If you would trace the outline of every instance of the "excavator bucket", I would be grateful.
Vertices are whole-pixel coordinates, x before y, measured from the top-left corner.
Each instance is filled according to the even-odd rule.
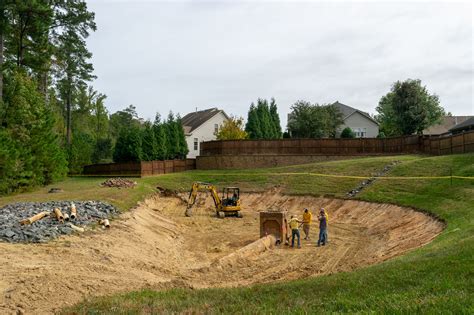
[[[287,243],[289,238],[287,224],[287,211],[273,211],[269,210],[260,212],[260,238],[269,235],[273,235],[276,240],[276,244]]]

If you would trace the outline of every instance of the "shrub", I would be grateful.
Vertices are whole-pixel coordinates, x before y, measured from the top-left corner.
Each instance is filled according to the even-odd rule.
[[[347,127],[341,132],[341,138],[355,138],[355,134],[352,130],[351,128]]]

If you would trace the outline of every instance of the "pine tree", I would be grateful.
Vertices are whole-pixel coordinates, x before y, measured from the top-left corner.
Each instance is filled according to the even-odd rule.
[[[273,127],[274,139],[278,139],[282,138],[282,132],[279,115],[278,113],[277,106],[276,102],[274,98],[272,98],[270,104],[270,114],[272,122]]]
[[[54,115],[46,104],[34,81],[21,71],[16,71],[7,77],[6,76],[4,102],[0,107],[0,126],[7,132],[11,139],[14,147],[11,151],[17,151],[21,167],[17,176],[19,185],[25,186],[32,185],[43,185],[64,177],[67,171],[65,155],[59,146],[58,136],[55,132]]]
[[[274,138],[273,130],[273,126],[267,101],[263,99],[258,99],[257,108],[257,113],[260,127],[261,131],[261,138],[264,139],[270,139]]]
[[[165,126],[166,126],[167,136],[167,159],[175,159],[179,154],[179,140],[178,131],[176,127],[176,121],[173,113],[170,110]]]
[[[8,132],[5,128],[0,127],[0,194],[6,194],[10,193],[14,191],[19,187],[22,180],[23,168],[23,164],[20,157],[20,153],[17,148],[17,144],[11,137]]]
[[[142,131],[142,160],[146,161],[150,161],[154,160],[157,155],[157,143],[153,129],[151,124],[148,120],[144,125],[144,127]]]
[[[86,3],[80,0],[71,0],[73,1],[60,2],[59,11],[57,15],[58,22],[63,24],[61,29],[57,30],[54,34],[54,42],[57,48],[56,50],[57,66],[56,72],[59,94],[65,104],[66,120],[67,129],[66,133],[67,144],[70,145],[72,136],[71,129],[71,112],[77,88],[94,78],[92,74],[93,68],[92,64],[88,61],[92,56],[86,46],[86,40],[91,30],[95,32],[96,26],[94,20],[94,14],[88,11]]]
[[[142,141],[140,129],[136,127],[132,127],[130,128],[123,128],[120,133],[118,138],[114,149],[113,158],[115,162],[136,162],[141,161],[142,155]]]
[[[177,130],[177,134],[179,146],[179,152],[178,157],[182,159],[186,158],[186,156],[189,152],[184,131],[181,120],[181,118],[178,113],[175,125]]]
[[[249,136],[250,139],[261,139],[262,137],[262,133],[261,131],[259,119],[256,107],[255,107],[254,103],[252,103],[248,112],[248,116],[247,121],[245,128],[245,130]]]
[[[156,152],[155,160],[165,160],[167,157],[167,148],[168,142],[167,137],[166,126],[161,122],[161,118],[159,113],[157,113],[155,117],[155,120],[153,126],[154,135],[155,135],[157,149]]]

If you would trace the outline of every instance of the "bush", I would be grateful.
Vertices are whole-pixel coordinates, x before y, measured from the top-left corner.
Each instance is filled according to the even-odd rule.
[[[341,138],[355,138],[355,134],[352,130],[351,128],[347,127],[341,132]]]
[[[377,135],[377,138],[386,138],[386,136],[384,132],[382,131],[378,133],[380,134]]]

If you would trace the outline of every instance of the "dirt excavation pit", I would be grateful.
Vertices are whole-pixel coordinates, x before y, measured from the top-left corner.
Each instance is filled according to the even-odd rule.
[[[90,297],[130,291],[143,288],[162,289],[174,287],[191,287],[196,288],[237,286],[296,279],[343,271],[348,271],[386,260],[428,243],[442,231],[444,225],[434,218],[408,208],[350,200],[329,199],[306,196],[288,196],[273,192],[241,195],[243,218],[216,218],[212,198],[203,194],[197,200],[193,210],[193,217],[184,217],[185,204],[182,197],[166,197],[158,195],[141,203],[136,209],[122,215],[111,229],[63,237],[46,244],[11,244],[0,242],[0,314],[22,311],[29,313],[50,313]],[[257,250],[255,254],[230,260],[225,258],[259,238],[259,211],[275,208],[282,208],[301,217],[303,208],[308,208],[314,212],[323,206],[329,213],[329,245],[317,248],[317,223],[313,222],[310,241],[302,241],[302,249],[279,246],[269,250]],[[226,265],[218,264],[225,259]]]

